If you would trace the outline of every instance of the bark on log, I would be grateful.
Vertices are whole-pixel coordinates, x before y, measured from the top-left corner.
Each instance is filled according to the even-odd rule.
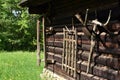
[[[92,65],[90,67],[89,73],[94,75],[95,76],[101,77],[111,80],[117,80],[118,76],[118,74],[117,70],[114,70],[109,68],[105,66],[99,65],[94,65],[94,63],[92,63]],[[79,66],[81,66],[79,70],[82,72],[86,72],[87,66],[87,61],[82,61]]]
[[[120,66],[118,66],[119,63],[118,56],[110,56],[110,54],[103,54],[99,55],[98,53],[93,53],[93,55],[91,61],[95,63],[96,65],[100,65],[98,64],[103,65],[104,65],[116,70],[120,69]],[[77,55],[78,59],[85,61],[89,60],[88,59],[88,56],[89,52],[88,51],[84,51],[82,52],[78,52],[78,57]]]

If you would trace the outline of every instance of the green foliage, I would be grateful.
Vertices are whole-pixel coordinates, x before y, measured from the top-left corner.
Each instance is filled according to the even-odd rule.
[[[42,72],[44,65],[43,61],[40,67],[37,66],[36,61],[36,56],[35,52],[28,52],[17,51],[13,52],[0,52],[0,80],[40,80],[40,73]],[[43,58],[43,53],[41,56],[42,60]]]
[[[21,1],[19,0],[0,0],[0,50],[10,50],[8,51],[15,50],[35,50],[36,48],[36,22],[39,17],[39,15],[29,15],[27,8],[22,8],[18,6],[18,3]]]

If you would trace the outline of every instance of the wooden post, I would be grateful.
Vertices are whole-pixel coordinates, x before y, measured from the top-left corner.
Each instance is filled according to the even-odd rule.
[[[118,68],[119,66],[118,71],[118,80],[120,79],[120,57],[118,57]]]
[[[77,29],[75,27],[75,33],[74,31],[75,35],[75,47],[74,51],[75,49],[74,60],[74,70],[75,68],[74,73],[74,78],[76,78],[77,70],[77,51],[78,53],[77,46],[77,40],[78,42],[77,38],[78,40],[77,33]]]
[[[74,37],[76,36],[72,35],[72,49],[71,54],[72,52],[71,57],[71,67],[74,68],[74,50],[75,52],[74,47],[75,47],[74,42]],[[71,69],[71,76],[73,76],[74,70]]]
[[[90,66],[92,55],[93,57],[93,51],[95,47],[95,40],[94,33],[92,33],[91,38],[91,42],[90,53],[88,57],[88,62],[87,69],[86,73],[88,73],[91,65]],[[95,23],[93,26],[93,31],[96,31],[97,25]]]
[[[40,66],[41,59],[40,58],[40,22],[41,21],[37,20],[37,65]]]
[[[43,15],[42,19],[42,23],[43,33],[43,46],[44,54],[45,64],[45,68],[47,66],[47,62],[46,49],[46,36],[45,31],[46,33],[45,28],[45,19]]]
[[[65,38],[66,36],[65,29],[63,27],[63,34],[64,32],[63,37],[64,35],[63,42],[63,47],[62,60],[62,71],[64,68],[65,60],[65,56],[66,44]]]

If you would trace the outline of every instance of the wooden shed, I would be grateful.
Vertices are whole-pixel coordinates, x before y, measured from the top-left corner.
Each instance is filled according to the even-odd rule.
[[[45,28],[44,36],[45,41],[44,44],[45,64],[45,68],[63,77],[67,80],[120,80],[120,4],[119,0],[23,0],[20,4],[20,6],[29,8],[29,13],[32,14],[38,14],[43,15],[44,19],[43,17]]]

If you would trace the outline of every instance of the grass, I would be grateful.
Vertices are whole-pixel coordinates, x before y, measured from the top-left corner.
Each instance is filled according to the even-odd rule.
[[[36,52],[30,52],[24,51],[26,52],[21,51],[9,52],[2,51],[4,52],[0,52],[0,80],[41,80],[40,78],[40,74],[42,71],[44,65],[42,62],[41,65],[39,68],[36,64]],[[41,58],[43,58],[43,54],[42,53]]]

